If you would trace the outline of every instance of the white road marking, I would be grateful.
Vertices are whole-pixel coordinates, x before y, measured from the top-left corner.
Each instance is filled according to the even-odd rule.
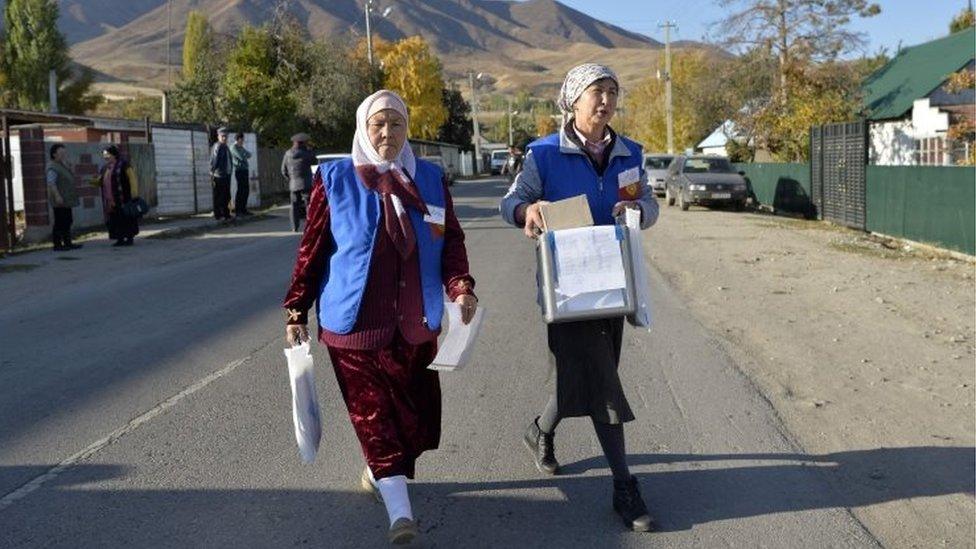
[[[0,498],[0,512],[24,497],[37,490],[75,464],[85,460],[92,456],[108,445],[113,443],[152,419],[164,413],[182,400],[231,372],[250,359],[242,358],[233,361],[183,389],[104,437],[94,442],[82,450],[68,457],[44,473],[32,479],[18,488]]]

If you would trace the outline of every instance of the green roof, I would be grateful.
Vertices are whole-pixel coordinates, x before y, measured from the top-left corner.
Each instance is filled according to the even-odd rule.
[[[976,29],[972,27],[946,37],[901,50],[896,57],[866,79],[863,88],[865,109],[870,120],[878,120],[900,118],[911,109],[915,100],[925,97],[937,88],[953,73],[967,65],[976,55]]]

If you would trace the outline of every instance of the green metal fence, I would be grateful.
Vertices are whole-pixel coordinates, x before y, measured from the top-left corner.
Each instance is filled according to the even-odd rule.
[[[776,211],[795,213],[811,217],[815,216],[815,209],[811,200],[809,164],[801,163],[741,163],[734,165],[736,170],[744,172],[750,187],[750,191],[757,203],[773,208]]]
[[[974,233],[976,229],[976,167],[941,167],[867,166],[867,227],[870,231],[927,243],[975,255]]]

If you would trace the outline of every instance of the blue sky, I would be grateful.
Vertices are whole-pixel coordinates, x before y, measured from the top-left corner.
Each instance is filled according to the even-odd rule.
[[[663,30],[656,26],[669,18],[680,25],[674,39],[701,40],[709,31],[709,24],[721,18],[723,13],[714,0],[559,0],[564,4],[602,20],[624,28],[663,41]],[[890,54],[896,51],[900,41],[906,47],[946,35],[950,19],[967,5],[965,0],[875,0],[881,7],[881,14],[871,18],[853,21],[852,28],[867,34],[868,53],[873,53],[881,47],[886,47]]]

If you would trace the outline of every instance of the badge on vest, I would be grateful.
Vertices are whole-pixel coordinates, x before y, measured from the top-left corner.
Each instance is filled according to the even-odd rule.
[[[434,238],[441,238],[445,235],[446,211],[444,207],[440,207],[427,205],[428,212],[423,219],[430,227],[431,233]]]
[[[634,167],[618,174],[618,200],[635,200],[639,197],[640,187],[640,172],[638,167]]]

